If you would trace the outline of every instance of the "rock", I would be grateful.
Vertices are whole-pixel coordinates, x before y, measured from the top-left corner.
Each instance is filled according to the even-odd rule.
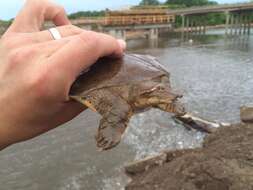
[[[144,172],[157,165],[163,165],[167,160],[167,155],[164,153],[162,153],[158,155],[157,156],[145,158],[144,160],[137,161],[130,164],[126,166],[125,167],[125,172],[129,175],[136,175],[136,174]]]
[[[247,123],[253,123],[253,107],[248,107],[244,106],[242,107],[241,108],[240,114],[241,116],[241,121]]]
[[[175,158],[179,157],[187,152],[193,151],[191,150],[183,150],[177,151],[177,150],[175,151],[170,151],[164,152],[158,155],[150,157],[148,157],[142,160],[136,161],[125,166],[125,172],[130,176],[139,174],[143,172],[145,172],[152,168],[156,166],[161,166],[165,163],[171,161]]]

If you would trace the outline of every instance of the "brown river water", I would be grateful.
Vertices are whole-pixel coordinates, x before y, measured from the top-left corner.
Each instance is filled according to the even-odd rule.
[[[95,146],[94,136],[99,122],[100,116],[90,111],[85,112],[72,121],[59,128],[31,141],[13,146],[0,153],[0,190],[121,190],[127,182],[127,178],[123,172],[123,166],[129,162],[147,155],[154,154],[162,150],[188,148],[200,146],[204,136],[201,132],[190,131],[172,121],[169,114],[156,110],[151,110],[132,118],[129,129],[122,142],[117,148],[107,152],[98,152]],[[188,40],[182,42],[178,36],[162,37],[157,40],[149,41],[144,39],[129,41],[129,51],[154,55],[166,66],[171,73],[172,86],[184,95],[183,101],[189,111],[195,114],[215,121],[232,122],[239,122],[239,106],[253,103],[253,36],[228,38],[223,35],[224,31],[210,31],[206,36],[191,36],[192,42]]]

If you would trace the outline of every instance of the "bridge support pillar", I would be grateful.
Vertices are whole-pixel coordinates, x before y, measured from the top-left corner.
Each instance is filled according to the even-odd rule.
[[[193,16],[195,15],[181,15],[182,17],[182,26],[181,31],[182,35],[182,39],[183,41],[185,37],[187,39],[192,35],[190,34],[201,35],[206,33],[206,19],[202,16],[204,15]]]
[[[251,25],[251,18],[250,20],[251,16],[250,14],[247,18],[248,18],[247,21],[247,34],[250,35]]]
[[[181,31],[184,32],[185,26],[185,15],[181,15],[182,19],[182,22]]]
[[[126,38],[126,31],[124,30],[111,30],[110,29],[109,34],[115,37],[116,38],[125,40]]]
[[[189,21],[190,25],[189,23],[189,31],[192,33],[194,33],[195,30],[194,25],[194,20],[189,18],[188,16]]]
[[[188,32],[189,22],[189,18],[187,16],[183,15],[181,15],[182,19],[181,32],[181,41],[184,41],[184,38],[186,37],[185,34],[186,36]]]
[[[247,15],[244,14],[242,19],[243,19],[242,23],[243,21],[243,32],[242,30],[243,35],[247,34],[247,32],[248,22],[247,24],[248,19]]]
[[[226,24],[225,28],[226,26],[225,30],[226,36],[228,33],[230,21],[231,16],[229,12],[224,13],[226,14]]]
[[[185,33],[185,35],[184,33],[186,40],[189,36],[189,32],[191,31],[191,21],[189,16],[185,16],[185,28],[183,29]]]
[[[206,27],[207,23],[205,19],[204,20],[204,24],[203,28],[204,26],[203,30],[203,34],[206,34]]]
[[[108,34],[112,36],[116,36],[116,31],[115,30],[111,30],[107,32],[109,33]]]
[[[230,33],[230,35],[243,35],[250,34],[250,21],[248,20],[250,17],[251,16],[247,13],[235,12],[234,13],[230,13],[230,17],[229,21],[226,21],[226,34]],[[230,30],[230,32],[227,31]]]
[[[243,15],[241,14],[239,14],[239,34],[240,36],[243,32]]]
[[[235,22],[236,20],[235,25],[235,35],[239,35],[240,33],[240,14],[236,14],[236,18]]]
[[[153,28],[149,30],[149,39],[158,39],[159,35],[159,29],[157,28]]]
[[[234,21],[234,14],[231,14],[230,17],[230,28],[229,26],[230,31],[230,35],[233,35]]]

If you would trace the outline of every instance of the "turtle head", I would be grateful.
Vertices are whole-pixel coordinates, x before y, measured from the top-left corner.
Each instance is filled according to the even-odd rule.
[[[154,83],[149,83],[149,88],[142,92],[137,99],[136,103],[137,107],[142,108],[146,108],[151,107],[158,108],[164,111],[178,114],[182,114],[185,113],[184,108],[179,102],[178,99],[183,97],[182,96],[182,95],[174,93],[173,93],[169,83],[165,83],[158,82]]]
[[[175,101],[180,98],[182,98],[182,95],[176,94],[172,92],[171,87],[165,84],[161,84],[159,83],[154,86],[148,91],[147,91],[141,95],[142,97],[146,98],[148,103],[152,105],[154,105],[160,103],[169,103]]]

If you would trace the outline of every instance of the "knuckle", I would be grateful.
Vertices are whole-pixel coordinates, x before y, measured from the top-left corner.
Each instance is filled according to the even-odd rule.
[[[48,97],[50,96],[49,83],[50,77],[49,73],[51,72],[47,72],[46,69],[45,69],[33,73],[28,81],[28,89],[32,92],[33,92],[34,97],[40,97],[38,98],[44,97]]]
[[[20,62],[22,59],[22,54],[20,50],[18,49],[19,50],[14,50],[10,52],[9,51],[8,58],[8,63],[12,65],[16,65],[16,64],[20,63]]]
[[[8,57],[8,62],[11,64],[20,64],[25,61],[28,60],[29,60],[30,57],[34,55],[35,50],[30,48],[29,49],[27,48],[22,48],[24,49],[19,48],[14,50],[13,50],[9,52]]]
[[[46,64],[41,66],[37,67],[34,68],[32,73],[29,74],[29,78],[25,81],[27,81],[27,89],[31,92],[32,92],[34,98],[40,100],[58,100],[62,99],[64,102],[68,95],[69,89],[67,85],[68,81],[65,76],[64,76],[50,66]]]

